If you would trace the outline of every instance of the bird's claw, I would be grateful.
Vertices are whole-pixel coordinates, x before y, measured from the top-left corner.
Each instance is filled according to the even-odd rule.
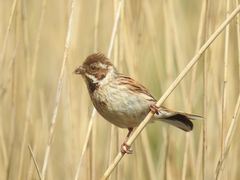
[[[128,145],[124,142],[121,146],[121,151],[124,155],[125,153],[128,154],[132,154],[133,153],[133,149],[132,151],[131,146]]]
[[[154,114],[158,114],[159,112],[159,106],[158,108],[155,104],[151,104],[149,107],[151,112]]]

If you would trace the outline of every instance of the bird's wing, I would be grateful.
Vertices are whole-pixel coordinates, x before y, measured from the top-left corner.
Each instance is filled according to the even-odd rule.
[[[122,74],[119,74],[118,79],[119,85],[123,85],[128,86],[128,89],[133,92],[137,92],[146,96],[148,100],[152,101],[152,102],[156,103],[156,100],[143,85],[138,82],[130,77],[126,76]]]

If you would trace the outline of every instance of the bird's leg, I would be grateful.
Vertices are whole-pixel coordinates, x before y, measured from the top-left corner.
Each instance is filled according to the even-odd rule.
[[[132,152],[131,146],[127,145],[126,143],[130,136],[132,131],[133,131],[133,128],[128,128],[128,133],[125,139],[125,140],[121,146],[121,151],[124,155],[125,153],[128,154],[132,154],[133,150]]]
[[[159,112],[159,106],[158,108],[155,104],[151,104],[149,107],[151,112],[154,114],[157,114],[158,116]]]

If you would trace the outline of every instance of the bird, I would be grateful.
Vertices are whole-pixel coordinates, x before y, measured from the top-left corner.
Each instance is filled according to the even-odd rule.
[[[201,116],[169,109],[163,106],[157,107],[156,104],[157,101],[144,86],[137,81],[126,75],[120,73],[107,57],[102,53],[98,52],[89,55],[80,66],[75,69],[74,74],[81,75],[84,80],[88,90],[89,95],[94,106],[100,115],[106,120],[120,128],[127,128],[128,130],[127,136],[120,149],[122,153],[132,154],[132,150],[130,146],[126,144],[126,143],[134,128],[138,126],[144,119],[151,110],[154,114],[150,122],[157,121],[161,121],[167,123],[187,132],[191,131],[193,128],[193,124],[191,120],[199,119]]]

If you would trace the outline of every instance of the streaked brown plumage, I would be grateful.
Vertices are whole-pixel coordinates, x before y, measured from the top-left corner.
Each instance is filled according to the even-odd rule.
[[[145,87],[133,79],[118,72],[111,62],[101,53],[96,53],[87,57],[82,66],[78,67],[75,71],[76,74],[81,74],[84,79],[86,83],[88,88],[89,94],[94,105],[98,112],[107,120],[117,126],[123,128],[128,128],[129,130],[128,136],[129,136],[133,128],[139,125],[144,118],[148,113],[151,110],[155,112],[153,120],[160,120],[164,122],[168,123],[181,129],[185,131],[190,131],[193,129],[193,125],[190,119],[196,119],[201,117],[199,116],[170,110],[164,107],[157,108],[155,105],[156,104],[156,100],[149,92]],[[122,151],[129,153],[128,148]]]

